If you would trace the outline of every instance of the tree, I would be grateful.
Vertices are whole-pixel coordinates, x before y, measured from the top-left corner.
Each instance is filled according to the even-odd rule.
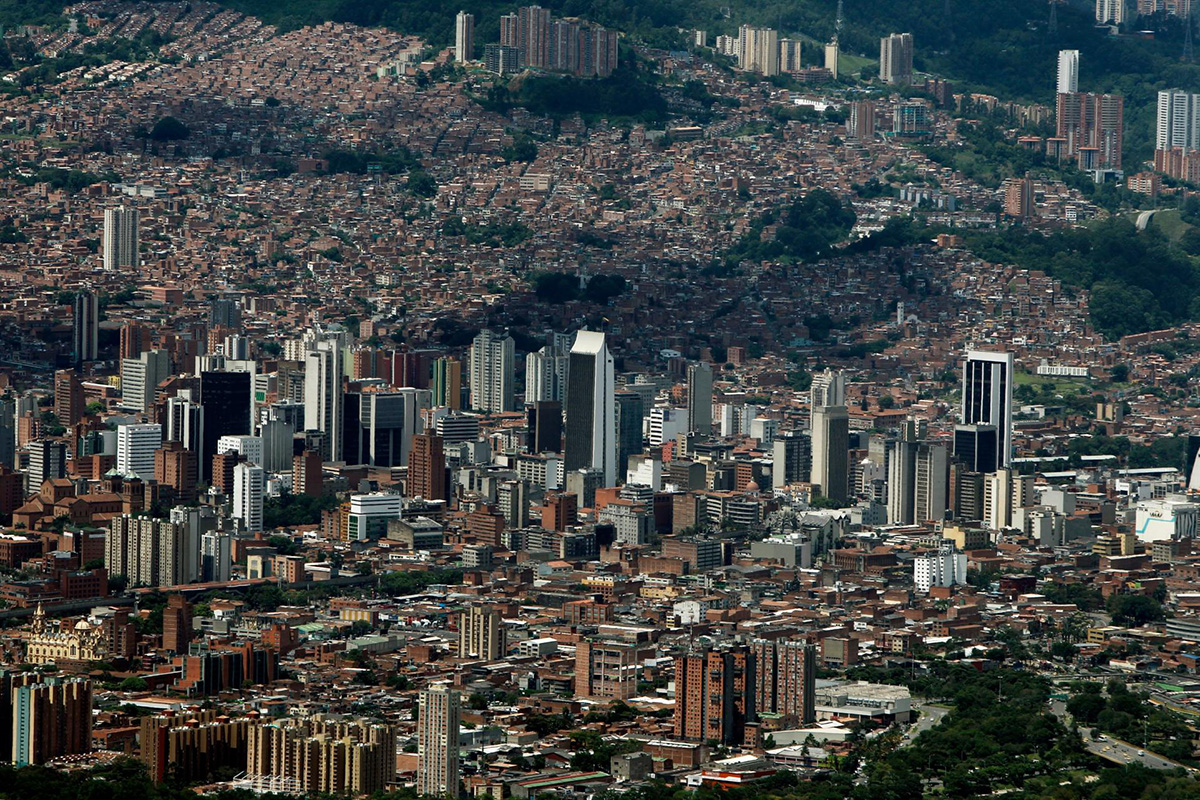
[[[1150,622],[1161,621],[1165,619],[1165,613],[1160,603],[1152,598],[1142,595],[1111,595],[1107,601],[1106,608],[1112,616],[1114,624],[1129,626],[1140,626]]]
[[[117,687],[119,691],[128,692],[139,692],[148,690],[149,685],[144,678],[137,676],[131,676],[123,680]]]
[[[188,138],[190,131],[187,126],[173,116],[166,116],[157,121],[150,132],[150,138],[155,141],[161,142],[183,140]]]

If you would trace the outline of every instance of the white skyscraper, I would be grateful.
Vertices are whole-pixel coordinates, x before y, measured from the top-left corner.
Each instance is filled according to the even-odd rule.
[[[324,460],[340,461],[342,454],[343,384],[343,361],[340,341],[333,339],[327,339],[316,342],[305,357],[305,386],[304,390],[305,430],[323,432],[321,455]]]
[[[146,480],[153,479],[155,472],[155,453],[162,445],[162,427],[157,424],[131,424],[117,426],[117,444],[116,469],[123,474],[128,475],[136,474]]]
[[[565,407],[566,425],[564,464],[567,472],[583,469],[595,469],[601,472],[605,487],[615,486],[617,478],[615,380],[614,361],[607,347],[605,335],[600,332],[580,331],[571,350],[566,403]]]
[[[962,425],[994,425],[997,430],[997,467],[1007,467],[1011,465],[1012,451],[1013,380],[1014,362],[1012,353],[980,351],[968,351],[964,365],[961,419]]]
[[[473,15],[461,10],[456,16],[455,27],[455,61],[464,62],[473,60],[474,46],[474,28],[475,20]]]
[[[104,216],[103,255],[104,269],[115,270],[124,267],[139,267],[138,249],[139,237],[139,213],[137,208],[120,207],[107,209]]]
[[[459,746],[461,711],[461,694],[445,685],[435,685],[421,691],[419,697],[418,722],[418,749],[417,792],[420,796],[454,798],[459,798],[459,769],[460,765]]]
[[[1057,79],[1057,94],[1078,93],[1078,79],[1080,54],[1078,50],[1061,50],[1058,56]]]
[[[263,521],[265,473],[262,467],[245,463],[239,463],[234,468],[233,517],[242,521],[245,531],[254,532],[263,530]]]
[[[493,413],[506,413],[514,410],[514,382],[515,344],[511,336],[500,336],[485,328],[475,338],[470,349],[468,374],[471,408],[477,411]]]
[[[1127,0],[1096,0],[1095,7],[1095,18],[1098,23],[1105,24],[1122,24],[1125,20],[1125,7]]]
[[[167,402],[167,420],[166,441],[181,443],[184,448],[199,453],[203,442],[203,407],[192,399],[191,390],[183,389],[178,396],[169,398]]]
[[[739,29],[738,54],[739,67],[744,70],[758,72],[766,76],[779,75],[779,60],[780,50],[777,30],[744,25]]]
[[[569,360],[567,352],[547,346],[536,352],[528,353],[526,357],[526,386],[524,399],[526,403],[541,401],[553,401],[562,402],[565,397]]]
[[[1158,91],[1155,149],[1185,148],[1200,149],[1200,95],[1177,89]]]
[[[810,430],[812,453],[811,482],[819,485],[822,495],[835,500],[844,500],[847,496],[849,480],[849,425],[848,410],[845,405],[845,388],[844,375],[839,371],[827,370],[821,374],[814,377],[811,389],[811,407]]]

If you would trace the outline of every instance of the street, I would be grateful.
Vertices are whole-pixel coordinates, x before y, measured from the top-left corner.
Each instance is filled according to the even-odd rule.
[[[1093,739],[1090,729],[1080,727],[1080,734],[1087,748],[1091,753],[1118,764],[1139,763],[1149,768],[1167,770],[1183,767],[1182,765],[1146,750],[1145,755],[1139,756],[1141,748],[1105,735]],[[1066,711],[1066,704],[1058,699],[1049,704],[1054,714],[1065,720],[1069,717]]]

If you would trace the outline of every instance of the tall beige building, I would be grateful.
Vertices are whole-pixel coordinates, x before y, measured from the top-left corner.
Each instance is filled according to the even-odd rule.
[[[739,45],[738,54],[739,65],[743,70],[758,72],[766,76],[779,75],[779,57],[780,53],[778,31],[768,28],[759,28],[743,24],[740,29],[738,41]]]
[[[474,606],[460,614],[459,623],[459,657],[493,661],[503,658],[506,652],[506,643],[504,630],[501,624],[502,616],[497,610],[484,606]]]
[[[351,719],[334,715],[315,715],[307,718],[288,718],[269,724],[250,728],[247,740],[247,776],[254,785],[265,790],[299,794],[366,795],[383,790],[395,777],[395,733],[393,727],[363,719]]]
[[[436,685],[421,691],[419,698],[417,791],[421,796],[455,798],[460,797],[459,784],[459,735],[461,712],[461,697],[459,692],[444,685]]]

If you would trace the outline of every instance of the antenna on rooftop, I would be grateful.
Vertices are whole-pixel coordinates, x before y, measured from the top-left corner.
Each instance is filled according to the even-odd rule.
[[[843,25],[843,0],[838,0],[835,25],[835,41],[839,40]]]
[[[1057,34],[1057,10],[1058,0],[1050,0],[1050,14],[1048,28],[1048,32],[1051,37]]]

